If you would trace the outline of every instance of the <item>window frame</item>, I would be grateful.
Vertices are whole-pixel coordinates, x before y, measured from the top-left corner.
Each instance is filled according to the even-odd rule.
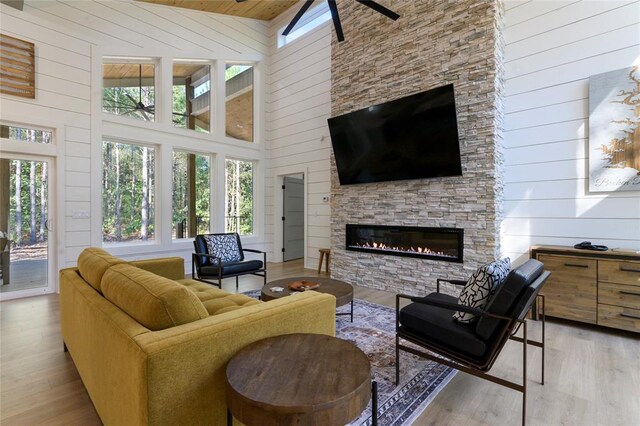
[[[172,90],[173,88],[173,66],[177,64],[196,64],[209,66],[209,81],[210,85],[209,92],[209,130],[206,132],[199,132],[195,130],[176,126],[173,123],[173,89],[169,95],[169,103],[171,107],[171,115],[168,120],[173,129],[179,132],[185,132],[190,135],[197,135],[207,139],[214,138],[220,124],[217,121],[216,108],[218,95],[217,92],[218,86],[216,83],[217,76],[216,69],[216,60],[204,59],[176,58],[172,56],[171,61]]]
[[[256,181],[257,171],[259,162],[257,160],[238,158],[240,157],[226,157],[224,163],[224,201],[225,199],[223,214],[223,232],[233,232],[227,230],[227,198],[227,161],[236,161],[250,163],[252,164],[252,202],[251,215],[252,232],[249,234],[242,234],[237,230],[238,234],[242,237],[249,238],[257,237],[259,234],[257,231],[258,225],[256,219],[256,207],[258,195]]]
[[[215,220],[215,213],[214,204],[216,185],[214,184],[215,180],[215,163],[216,157],[215,153],[200,152],[173,145],[171,148],[171,158],[173,163],[173,154],[176,152],[180,152],[188,154],[193,154],[207,157],[209,161],[209,209],[209,220],[208,233],[212,233],[214,228],[213,224]],[[173,212],[174,208],[173,203],[173,171],[172,169],[171,183],[172,181],[171,214],[170,219],[171,239],[172,243],[182,243],[186,241],[189,242],[193,241],[195,237],[191,237],[187,236],[182,238],[173,237]]]
[[[163,97],[158,95],[160,95],[161,88],[159,84],[159,74],[161,77],[161,67],[160,58],[156,57],[119,56],[118,56],[102,56],[101,70],[100,75],[100,108],[102,120],[123,120],[128,124],[135,123],[143,125],[155,125],[159,123],[158,104]],[[108,113],[103,110],[104,94],[104,64],[150,64],[154,66],[154,121],[139,120],[131,117]]]
[[[110,249],[117,248],[156,246],[161,244],[161,233],[158,225],[162,219],[161,208],[161,201],[159,196],[160,182],[159,170],[161,150],[160,145],[133,140],[105,136],[102,139],[102,143],[106,142],[113,143],[140,146],[154,149],[154,159],[153,163],[154,171],[154,176],[153,189],[154,193],[153,202],[149,206],[153,206],[154,228],[153,239],[134,241],[109,242],[104,241],[103,228],[104,230],[103,199],[102,185],[100,185],[99,197],[101,201],[99,209],[100,215],[100,226],[99,231],[101,247]],[[104,150],[102,145],[101,152],[101,162],[102,166],[99,179],[102,183],[102,174],[104,170]]]

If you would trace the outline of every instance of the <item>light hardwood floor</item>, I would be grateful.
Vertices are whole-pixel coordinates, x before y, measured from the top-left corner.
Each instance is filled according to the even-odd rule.
[[[539,348],[529,349],[529,366],[528,425],[610,425],[640,426],[640,337],[634,334],[564,322],[550,321],[547,325],[547,342],[546,385],[538,385],[540,369]],[[0,424],[5,425],[92,425],[100,422],[68,353],[63,352],[59,326],[59,299],[57,294],[0,302]],[[520,421],[521,398],[519,393],[459,372],[431,403],[414,425],[517,425]],[[521,355],[520,344],[510,342],[492,370],[493,374],[516,380],[520,377]],[[283,264],[269,264],[270,280],[300,275],[317,276],[315,271],[303,268],[300,260]],[[394,293],[356,287],[354,297],[393,307],[395,303]],[[255,277],[241,279],[240,292],[260,288],[261,280]],[[228,280],[222,288],[234,292],[234,280]],[[532,323],[534,337],[539,330],[539,323]]]

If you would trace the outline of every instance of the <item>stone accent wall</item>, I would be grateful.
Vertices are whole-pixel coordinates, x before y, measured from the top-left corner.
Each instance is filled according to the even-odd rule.
[[[332,46],[332,117],[450,83],[454,83],[463,171],[463,176],[356,185],[340,186],[333,156],[331,160],[332,200],[331,226],[332,276],[361,286],[417,294],[433,290],[438,277],[466,279],[478,266],[500,256],[499,234],[502,212],[500,207],[503,193],[502,168],[503,75],[502,4],[496,1],[387,0],[380,2],[400,14],[400,19],[394,22],[356,2],[338,1],[346,40],[338,44],[334,36]],[[347,223],[378,224],[465,228],[464,264],[345,251],[345,227]]]

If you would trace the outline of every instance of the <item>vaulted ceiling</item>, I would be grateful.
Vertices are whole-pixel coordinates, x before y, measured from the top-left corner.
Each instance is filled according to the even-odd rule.
[[[240,2],[233,0],[137,0],[151,3],[179,7],[235,16],[264,20],[271,20],[291,7],[299,1],[297,0],[247,0]]]

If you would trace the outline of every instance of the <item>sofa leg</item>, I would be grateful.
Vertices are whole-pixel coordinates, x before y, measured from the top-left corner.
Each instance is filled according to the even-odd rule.
[[[64,352],[68,352],[68,349],[66,344],[63,340],[63,348]]]

